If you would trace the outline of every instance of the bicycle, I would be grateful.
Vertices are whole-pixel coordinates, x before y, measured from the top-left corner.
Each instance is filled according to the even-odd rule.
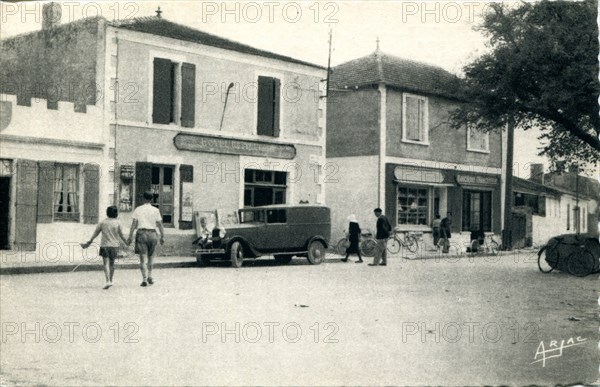
[[[470,250],[469,252],[473,255],[479,252],[496,256],[501,254],[500,244],[493,239],[493,233],[486,232],[484,235],[483,244],[477,239],[472,240],[470,244]]]
[[[407,248],[410,252],[415,253],[418,249],[418,241],[417,237],[413,233],[394,230],[394,235],[389,240],[386,246],[388,252],[392,254],[396,254],[399,252],[401,247]],[[403,234],[404,236],[404,240],[398,235]]]
[[[573,251],[564,257],[562,257],[558,248],[559,244],[579,246],[579,243],[569,243],[563,242],[563,238],[555,237],[547,244],[542,247],[538,253],[538,268],[543,273],[549,273],[560,266],[570,274],[575,276],[582,277],[586,276],[594,271],[595,259],[593,255],[584,248],[580,249],[573,249]],[[550,247],[550,254],[546,253]]]
[[[372,233],[370,232],[366,232],[361,234],[361,238],[359,243],[359,247],[362,256],[369,257],[374,257],[377,246],[377,242]],[[341,238],[337,243],[335,249],[336,253],[343,256],[346,254],[346,250],[350,244],[347,238]]]

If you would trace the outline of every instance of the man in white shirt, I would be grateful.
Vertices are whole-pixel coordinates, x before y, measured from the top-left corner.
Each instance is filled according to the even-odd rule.
[[[140,268],[142,273],[143,279],[141,286],[145,287],[154,283],[152,275],[154,250],[158,242],[158,236],[156,230],[158,228],[160,232],[160,245],[164,244],[164,230],[162,221],[162,217],[159,210],[150,204],[153,197],[153,193],[147,190],[143,195],[145,203],[137,207],[132,214],[133,219],[127,244],[131,243],[134,231],[137,230],[136,236],[135,251],[140,257]]]

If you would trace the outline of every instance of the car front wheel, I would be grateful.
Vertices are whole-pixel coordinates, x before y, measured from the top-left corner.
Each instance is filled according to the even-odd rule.
[[[242,244],[238,241],[236,241],[232,243],[230,250],[230,258],[232,265],[232,267],[239,268],[242,266],[244,257],[243,256],[243,248]]]
[[[309,243],[307,255],[308,259],[311,264],[316,265],[321,264],[325,256],[325,245],[320,241],[315,240]]]

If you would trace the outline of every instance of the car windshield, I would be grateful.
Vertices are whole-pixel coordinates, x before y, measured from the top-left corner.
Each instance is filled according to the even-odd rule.
[[[243,211],[240,211],[240,223],[254,223],[258,222],[262,223],[265,219],[264,215],[264,211],[260,210],[247,210]]]

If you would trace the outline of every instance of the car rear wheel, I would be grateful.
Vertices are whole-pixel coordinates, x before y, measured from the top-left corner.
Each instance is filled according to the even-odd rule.
[[[307,255],[308,259],[311,264],[316,265],[321,264],[325,256],[325,251],[326,249],[324,244],[320,241],[315,240],[309,243]]]
[[[236,241],[232,243],[230,250],[230,258],[232,266],[232,267],[239,268],[243,265],[243,248],[242,244],[238,241]]]
[[[293,257],[292,255],[275,255],[274,257],[276,262],[279,264],[289,264],[291,261]]]

